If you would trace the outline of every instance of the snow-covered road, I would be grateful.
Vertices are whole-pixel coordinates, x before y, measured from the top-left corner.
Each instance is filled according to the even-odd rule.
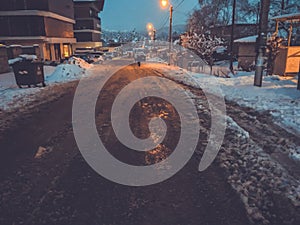
[[[248,216],[255,223],[275,224],[275,221],[290,221],[290,225],[299,220],[300,187],[299,182],[300,175],[299,152],[299,104],[300,92],[296,90],[296,78],[265,77],[263,88],[253,87],[253,75],[239,72],[237,76],[230,78],[218,78],[203,74],[190,73],[179,68],[156,63],[143,63],[140,69],[134,67],[134,71],[154,71],[156,75],[163,76],[181,83],[192,98],[205,125],[201,127],[201,132],[209,134],[209,113],[205,96],[199,88],[204,85],[213,93],[216,87],[220,86],[227,103],[227,127],[224,142],[215,163],[224,171],[224,178],[238,194],[242,201]],[[106,69],[106,65],[97,65],[87,68],[72,64],[66,64],[60,66],[47,75],[48,86],[44,88],[17,89],[10,80],[2,84],[1,104],[1,130],[5,131],[17,119],[25,116],[29,113],[37,111],[42,103],[47,111],[53,101],[60,106],[64,104],[57,100],[63,98],[65,93],[69,92],[67,100],[71,105],[70,94],[77,84],[76,80],[84,76],[98,77]],[[51,142],[49,147],[51,154],[61,154],[54,150],[58,147]],[[201,147],[196,152],[199,158],[203,155]],[[63,128],[68,130],[66,135],[72,137],[68,132],[71,132],[69,125]],[[202,140],[201,145],[206,144],[206,140]],[[47,148],[38,148],[38,150],[43,149],[47,152]],[[59,135],[56,130],[54,135]],[[150,106],[149,110],[154,110]],[[52,112],[53,117],[56,112]],[[63,125],[57,122],[59,126]],[[7,85],[8,89],[3,86]]]

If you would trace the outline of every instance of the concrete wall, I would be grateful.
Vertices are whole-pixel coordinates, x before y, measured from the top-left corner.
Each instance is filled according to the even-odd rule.
[[[6,50],[8,59],[11,59],[16,58],[20,55],[25,54],[32,55],[36,55],[38,59],[41,59],[41,50],[39,46],[40,45],[26,46],[16,45],[12,45],[7,47],[6,46]]]

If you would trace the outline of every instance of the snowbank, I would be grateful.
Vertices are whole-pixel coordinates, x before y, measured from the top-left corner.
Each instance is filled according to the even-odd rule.
[[[213,94],[217,88],[221,87],[224,95],[227,100],[235,102],[242,106],[249,107],[259,111],[269,111],[274,118],[276,122],[284,128],[297,134],[300,134],[300,91],[296,90],[297,84],[297,77],[267,76],[263,78],[263,87],[256,87],[253,85],[254,81],[254,74],[250,72],[238,72],[233,78],[225,78],[212,76],[204,74],[194,73],[175,67],[171,67],[160,64],[151,64],[152,67],[160,71],[166,76],[186,84],[198,88],[202,86],[210,87],[209,88]]]
[[[20,107],[31,102],[34,97],[34,95],[38,94],[43,88],[29,88],[19,89],[18,87],[8,88],[0,87],[0,111],[3,110],[9,110],[11,109]]]
[[[79,66],[81,68],[88,69],[92,67],[92,65],[88,63],[84,60],[80,58],[76,57],[72,57],[66,61],[69,64],[71,64]]]
[[[151,58],[147,59],[147,62],[156,63],[165,63],[167,62],[162,59],[158,57],[153,57],[155,58]]]
[[[35,97],[39,93],[46,88],[29,88],[19,89],[16,84],[13,71],[8,73],[2,74],[0,76],[0,110],[8,110],[20,107],[31,102]],[[79,58],[73,57],[67,61],[63,64],[56,67],[48,66],[44,66],[44,72],[46,84],[48,86],[57,83],[62,83],[71,81],[79,79],[87,75],[87,70],[93,66]],[[15,61],[22,60],[22,57],[30,60],[30,56],[25,55],[15,59]]]
[[[70,59],[63,64],[57,66],[54,72],[48,76],[46,78],[46,82],[49,83],[57,83],[66,82],[79,79],[85,76],[86,76],[86,70],[92,67],[92,65],[79,58],[75,57],[71,57]]]

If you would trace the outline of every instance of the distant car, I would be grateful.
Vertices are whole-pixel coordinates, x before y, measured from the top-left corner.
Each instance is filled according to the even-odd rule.
[[[110,60],[114,58],[114,53],[112,52],[105,52],[104,55],[105,60]]]
[[[139,62],[146,61],[146,54],[143,52],[137,52],[136,54],[135,52],[134,58],[135,62]]]
[[[90,53],[88,56],[90,60],[94,62],[95,63],[100,63],[104,61],[103,53]]]
[[[92,60],[88,54],[76,54],[73,56],[80,58],[84,60],[88,63],[92,63],[95,61],[93,60]]]
[[[230,58],[230,54],[228,52],[227,48],[223,46],[218,46],[213,50],[212,57],[214,61],[218,61],[229,60]]]

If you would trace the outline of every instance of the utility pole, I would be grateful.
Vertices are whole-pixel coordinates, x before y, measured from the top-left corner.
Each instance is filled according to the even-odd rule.
[[[173,7],[174,6],[170,5],[170,14],[169,29],[169,65],[171,65],[171,59],[172,43],[172,30],[173,14]]]
[[[232,20],[231,30],[231,34],[230,51],[230,68],[229,68],[232,74],[234,73],[233,68],[234,55],[233,52],[234,38],[234,34],[235,20],[236,4],[236,0],[234,0],[233,3]]]
[[[268,27],[268,18],[270,7],[270,0],[262,0],[261,3],[260,17],[259,28],[258,37],[256,43],[257,54],[256,63],[256,68],[254,81],[254,85],[257,86],[261,87],[262,86],[262,82],[264,65],[264,59],[266,48],[267,35]]]

